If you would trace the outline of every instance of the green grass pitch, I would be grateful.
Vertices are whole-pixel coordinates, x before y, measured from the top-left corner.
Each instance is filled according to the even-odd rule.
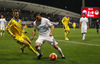
[[[64,32],[63,28],[55,28],[54,33],[53,33],[55,40],[60,44],[58,44],[61,48],[64,54],[67,59],[66,60],[62,59],[61,58],[61,57],[55,49],[46,42],[44,44],[41,48],[41,50],[42,50],[44,54],[40,60],[37,60],[37,56],[29,50],[28,49],[26,46],[25,50],[25,54],[22,54],[20,49],[20,45],[16,43],[13,39],[6,31],[5,36],[6,37],[0,37],[0,64],[100,64],[100,33],[98,34],[96,33],[96,29],[88,29],[88,33],[86,35],[86,41],[83,42],[82,40],[82,36],[81,31],[80,29],[74,29],[76,30],[71,29],[70,32],[69,36],[68,36],[70,40],[69,41],[65,41],[64,38]],[[56,53],[58,57],[58,59],[54,61],[52,61],[49,59],[49,55],[53,52]],[[29,32],[29,34],[25,34],[30,38],[32,34],[33,28],[26,28],[28,29],[24,29]],[[35,49],[34,44],[36,40],[38,37],[38,33],[37,33],[31,44],[34,49]]]

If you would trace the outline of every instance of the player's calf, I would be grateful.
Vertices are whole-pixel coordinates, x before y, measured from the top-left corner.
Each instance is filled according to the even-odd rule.
[[[25,53],[23,48],[21,46],[20,48],[23,54],[24,53]]]
[[[61,59],[66,59],[63,54],[62,50],[61,49],[58,45],[55,45],[54,47],[58,52],[61,56],[63,58]]]
[[[36,42],[35,45],[36,50],[41,54],[36,58],[39,59],[41,58],[43,54],[40,47],[40,43],[38,42]]]

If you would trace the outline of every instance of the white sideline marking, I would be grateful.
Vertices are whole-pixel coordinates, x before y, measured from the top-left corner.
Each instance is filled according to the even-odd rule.
[[[60,41],[65,42],[78,44],[88,45],[93,46],[100,46],[100,45],[96,44],[91,44],[78,42],[71,41],[61,40],[57,40],[55,41]],[[33,37],[36,38],[38,37]]]
[[[100,35],[85,35],[88,37],[93,37],[91,36],[95,37],[100,36]],[[65,37],[63,35],[59,35],[61,36],[57,35],[53,37]],[[76,37],[76,35],[71,35],[68,37]],[[82,35],[77,35],[77,37],[82,37]]]
[[[96,44],[91,44],[78,42],[70,41],[60,40],[56,40],[59,41],[66,42],[78,44],[81,44],[93,46],[100,46],[100,45]]]

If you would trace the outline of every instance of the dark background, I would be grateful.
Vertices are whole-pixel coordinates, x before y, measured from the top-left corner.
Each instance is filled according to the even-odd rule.
[[[67,10],[81,14],[82,0],[19,0],[17,1],[22,1],[34,3],[45,5],[59,8]],[[100,0],[85,0],[85,6],[88,7],[100,7]]]

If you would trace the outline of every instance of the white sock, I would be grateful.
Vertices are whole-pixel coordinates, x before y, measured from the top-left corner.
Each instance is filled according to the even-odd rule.
[[[37,47],[36,49],[42,56],[43,54],[41,50],[40,47]]]
[[[85,40],[85,34],[83,34],[83,40]]]
[[[62,56],[60,57],[64,57],[63,53],[60,47],[58,49],[58,53]]]
[[[39,53],[37,51],[36,55],[39,56]]]
[[[2,33],[1,31],[1,35],[2,37]]]

